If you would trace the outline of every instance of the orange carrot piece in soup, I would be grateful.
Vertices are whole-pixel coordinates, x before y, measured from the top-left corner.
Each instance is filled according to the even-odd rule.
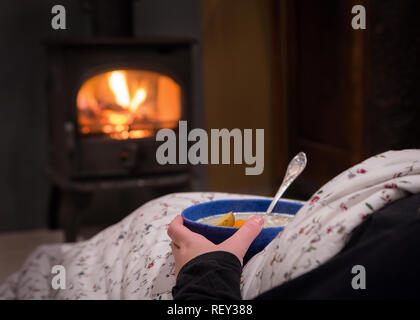
[[[233,227],[239,228],[244,224],[245,220],[243,219],[237,219],[234,224]]]

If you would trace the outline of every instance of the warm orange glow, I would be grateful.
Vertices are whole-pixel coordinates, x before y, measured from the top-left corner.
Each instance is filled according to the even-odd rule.
[[[132,139],[138,139],[142,138],[149,137],[153,136],[153,131],[151,130],[133,130],[131,131],[123,131],[111,133],[110,136],[111,138],[119,140]]]
[[[117,132],[121,132],[127,129],[126,128],[124,125],[116,125],[115,127],[115,131]]]
[[[78,120],[81,134],[90,135],[105,135],[114,139],[138,139],[155,135],[160,128],[175,128],[181,117],[181,88],[174,80],[164,75],[155,72],[136,70],[114,70],[95,75],[85,81],[78,92],[77,99]]]
[[[127,108],[129,107],[130,103],[130,98],[127,85],[126,78],[123,72],[119,71],[115,71],[110,74],[109,81],[109,85],[111,89],[114,94],[116,102],[121,106]]]
[[[121,132],[121,135],[122,139],[128,139],[129,137],[129,132],[128,131],[125,131]]]
[[[118,125],[123,125],[128,123],[127,118],[126,116],[121,114],[111,113],[109,116],[109,121],[111,124]]]
[[[113,126],[109,125],[105,125],[103,128],[103,132],[108,134],[112,132],[113,130]]]
[[[120,71],[115,71],[110,74],[109,79],[109,86],[114,94],[115,100],[120,106],[125,108],[129,108],[130,111],[135,112],[141,104],[145,101],[147,94],[145,89],[141,88],[136,91],[133,99],[130,98],[130,94],[127,85],[127,80],[124,72]]]
[[[142,88],[142,89],[137,90],[135,95],[130,104],[130,111],[135,112],[138,108],[145,100],[147,95],[145,89]]]
[[[88,134],[90,131],[90,129],[89,128],[84,126],[84,127],[81,128],[81,132],[84,134]]]
[[[134,130],[130,131],[130,138],[135,139],[143,138],[146,137],[154,135],[152,134],[154,133],[150,130]]]

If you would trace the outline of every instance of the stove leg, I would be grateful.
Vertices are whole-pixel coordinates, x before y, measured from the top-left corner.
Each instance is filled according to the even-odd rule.
[[[50,230],[54,230],[59,228],[58,214],[59,214],[60,207],[61,193],[61,189],[56,185],[52,185],[50,188],[49,198],[48,217],[48,227]]]
[[[77,239],[78,227],[80,218],[84,215],[80,214],[89,206],[92,197],[92,193],[88,192],[66,191],[62,191],[61,208],[60,210],[61,224],[64,230],[65,238],[65,242],[75,242]]]

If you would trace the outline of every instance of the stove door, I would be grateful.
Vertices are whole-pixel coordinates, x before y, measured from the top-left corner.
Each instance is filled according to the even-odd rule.
[[[163,128],[176,129],[182,114],[181,91],[181,86],[168,76],[155,72],[131,69],[125,70],[113,70],[94,75],[85,81],[79,89],[76,100],[79,143],[77,171],[79,177],[118,176],[183,170],[181,166],[161,166],[156,162],[155,153],[158,146],[155,137],[158,130]]]

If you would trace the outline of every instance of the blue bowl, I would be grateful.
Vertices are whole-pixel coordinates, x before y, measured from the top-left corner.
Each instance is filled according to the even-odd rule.
[[[214,215],[227,213],[231,211],[235,212],[265,212],[270,204],[272,200],[260,199],[237,199],[233,200],[218,200],[199,204],[185,209],[182,213],[185,226],[192,231],[202,235],[217,245],[230,237],[238,230],[238,228],[228,227],[221,227],[209,225],[197,222],[199,219]],[[285,227],[270,227],[263,229],[256,239],[251,244],[244,258],[244,265],[256,254],[265,248],[277,235]],[[277,213],[296,214],[298,210],[303,206],[299,203],[286,201],[278,201],[272,212]]]

